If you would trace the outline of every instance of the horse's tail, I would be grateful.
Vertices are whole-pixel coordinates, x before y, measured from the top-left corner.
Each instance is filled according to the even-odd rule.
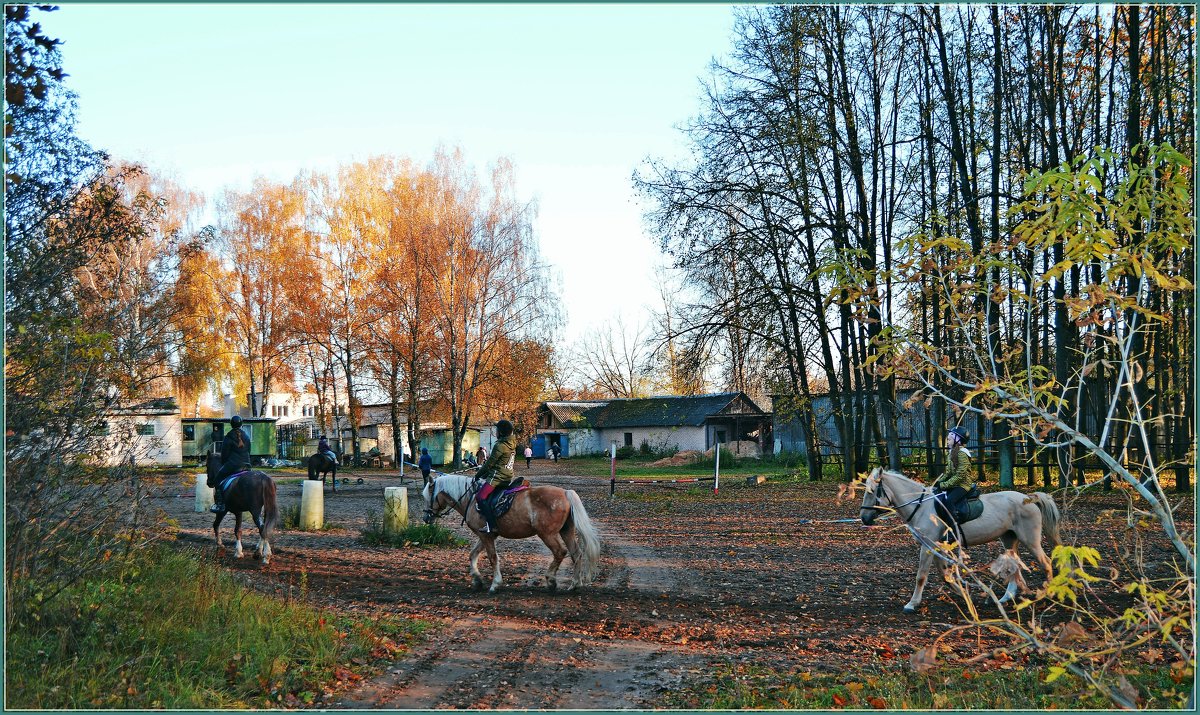
[[[1051,496],[1043,492],[1035,492],[1033,496],[1042,515],[1043,533],[1048,539],[1052,547],[1062,544],[1059,532],[1059,524],[1061,520],[1061,514],[1055,502]]]
[[[265,480],[263,487],[263,526],[262,535],[263,539],[269,542],[274,529],[278,522],[279,518],[276,496],[276,486],[273,480],[268,476]]]
[[[564,530],[573,526],[575,530],[575,548],[571,553],[573,568],[577,574],[578,583],[586,585],[591,583],[595,575],[601,549],[599,534],[590,519],[577,493],[572,490],[566,490],[566,495],[571,509],[568,521],[564,526]]]

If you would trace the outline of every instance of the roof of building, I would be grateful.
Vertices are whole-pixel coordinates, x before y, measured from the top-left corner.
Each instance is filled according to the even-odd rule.
[[[759,416],[767,414],[742,392],[726,392],[693,396],[661,396],[645,398],[615,399],[584,411],[581,416],[593,428],[703,426],[708,418],[720,414],[745,414]]]
[[[164,397],[149,400],[138,404],[117,406],[107,411],[111,414],[140,415],[162,415],[179,414],[181,411],[174,397]]]
[[[576,402],[570,401],[545,402],[547,409],[560,424],[567,425],[581,422],[583,413],[590,409],[603,406],[607,402],[597,401]]]

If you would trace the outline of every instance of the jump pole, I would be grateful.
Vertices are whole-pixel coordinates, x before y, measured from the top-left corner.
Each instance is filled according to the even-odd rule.
[[[612,441],[610,450],[611,454],[610,488],[610,499],[615,497],[615,488],[616,480],[615,475],[616,453],[616,442]]]

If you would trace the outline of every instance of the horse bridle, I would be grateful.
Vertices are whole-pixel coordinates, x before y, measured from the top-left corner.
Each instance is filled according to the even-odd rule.
[[[449,512],[454,506],[448,505],[440,511],[434,512],[432,505],[436,502],[439,492],[435,480],[431,484],[431,495],[428,504],[423,512],[424,524],[431,524]],[[464,494],[454,501],[455,504],[460,503],[467,498],[468,509],[471,498],[479,491],[478,479],[472,479],[472,487],[463,493]],[[464,509],[464,522],[465,516],[466,509]]]
[[[900,515],[900,509],[906,506],[917,504],[904,519],[904,523],[907,525],[919,510],[919,506],[928,498],[932,498],[932,495],[927,488],[923,488],[921,494],[917,497],[899,505],[892,504],[891,496],[886,493],[883,488],[883,474],[880,474],[877,479],[877,484],[874,495],[876,500],[875,505],[861,507],[864,509],[871,509],[877,511],[892,511]],[[889,504],[885,507],[877,506],[881,501],[884,496],[888,496]]]

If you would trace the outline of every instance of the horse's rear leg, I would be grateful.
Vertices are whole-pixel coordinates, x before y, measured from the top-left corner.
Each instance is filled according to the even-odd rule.
[[[547,570],[546,585],[548,590],[553,591],[557,590],[557,572],[562,562],[569,552],[568,548],[563,539],[556,531],[548,534],[539,534],[539,538],[545,543],[552,553],[552,560]],[[574,580],[571,587],[573,589],[575,585]]]
[[[261,559],[264,565],[269,564],[271,553],[270,545],[264,536],[264,521],[261,515],[261,508],[257,511],[252,511],[251,515],[259,534],[260,539],[256,548],[256,557]]]
[[[922,548],[920,554],[919,563],[915,586],[913,594],[910,600],[903,608],[904,613],[909,614],[915,613],[922,600],[923,590],[926,584],[930,568],[934,558],[933,552],[926,548]]]

